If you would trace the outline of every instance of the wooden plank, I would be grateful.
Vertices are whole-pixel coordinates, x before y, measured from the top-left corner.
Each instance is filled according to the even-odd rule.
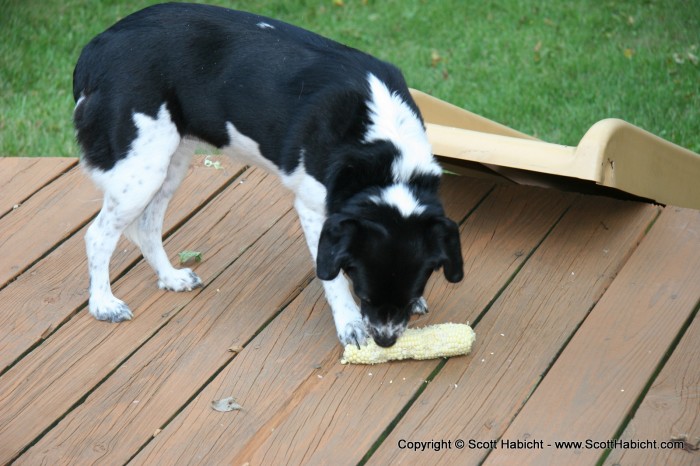
[[[604,464],[611,466],[623,464],[700,465],[700,367],[700,344],[700,314],[696,314],[693,321],[661,372],[654,382],[639,408],[621,436],[621,441],[656,441],[655,449],[629,449],[617,448],[612,450]],[[684,448],[662,449],[661,442],[680,441],[684,444]]]
[[[520,271],[476,327],[477,342],[471,358],[449,360],[370,459],[369,464],[390,464],[415,461],[415,451],[397,448],[399,440],[423,440],[438,439],[486,442],[499,438],[528,397],[561,348],[608,286],[657,212],[656,207],[593,197],[582,197],[570,209]],[[479,464],[489,449],[453,448],[424,453],[432,464]]]
[[[150,340],[113,375],[24,455],[15,464],[53,463],[69,457],[73,463],[86,464],[108,458],[110,463],[125,463],[214,375],[235,356],[228,348],[246,343],[271,318],[296,296],[313,275],[313,266],[294,211],[289,211],[279,222],[208,286],[198,298],[187,305],[174,321],[170,322]]]
[[[203,290],[198,289],[190,293],[172,293],[156,289],[154,274],[148,265],[142,261],[114,285],[115,295],[124,299],[135,311],[135,319],[118,325],[96,321],[83,311],[60,328],[37,348],[9,369],[0,379],[0,462],[10,460],[60,417],[154,334]],[[179,251],[186,248],[201,251],[205,259],[196,266],[197,271],[206,282],[226,268],[290,209],[291,201],[289,193],[268,175],[254,169],[250,174],[246,174],[245,182],[236,182],[209,204],[167,240],[166,250]]]
[[[74,168],[32,196],[17,209],[0,219],[0,255],[3,259],[0,263],[0,288],[21,273],[43,255],[83,226],[99,209],[101,204],[101,195],[95,186],[86,180],[84,175],[78,168]]]
[[[135,457],[130,464],[243,464],[228,460],[258,433],[262,434],[275,428],[277,415],[297,403],[299,398],[322,377],[326,377],[330,368],[334,367],[340,355],[340,350],[330,311],[327,307],[320,282],[315,280],[234,359],[204,390]],[[232,396],[244,407],[241,411],[222,413],[212,410],[210,401]]]
[[[392,418],[397,413],[435,365],[434,361],[384,365],[374,368],[340,366],[339,362],[340,348],[337,343],[328,310],[314,282],[287,310],[258,336],[222,373],[135,458],[135,464],[190,462],[217,464],[265,464],[315,462],[323,463],[334,451],[338,462],[337,442],[345,441],[340,462],[357,462]],[[449,285],[439,278],[432,282],[427,295],[431,306],[430,321],[465,320],[477,315],[519,266],[527,254],[542,238],[571,200],[570,196],[539,190],[496,187],[461,228],[467,271],[482,264],[493,264],[490,272],[472,276],[459,286]],[[213,412],[209,406],[210,400],[234,394],[245,410],[228,416]],[[377,422],[367,404],[373,401],[386,418]],[[388,383],[387,371],[399,378],[406,377],[405,385]],[[457,293],[464,286],[470,293]],[[391,396],[381,396],[391,390]]]
[[[102,194],[79,168],[75,167],[47,186],[37,192],[9,214],[0,219],[0,256],[3,260],[0,264],[0,288],[25,270],[43,255],[72,235],[100,210],[102,199]],[[202,157],[196,157],[197,165],[203,168],[201,163]]]
[[[66,455],[81,462],[108,457],[110,462],[120,462],[129,458],[192,394],[186,387],[199,388],[231,355],[227,351],[233,341],[241,342],[251,335],[269,316],[258,311],[269,304],[270,297],[259,294],[260,289],[273,289],[276,296],[284,287],[284,281],[307,281],[312,267],[297,225],[294,219],[295,234],[290,236],[284,227],[272,235],[278,242],[290,237],[295,246],[277,258],[272,247],[257,245],[235,264],[245,268],[246,273],[241,275],[227,271],[236,280],[250,280],[249,275],[268,276],[262,284],[257,280],[240,286],[229,280],[222,284],[217,279],[198,300],[179,314],[177,323],[167,326],[134,355],[125,366],[95,391],[77,410],[73,412],[35,446],[19,459],[19,463],[56,459]],[[203,309],[216,308],[205,296],[212,295],[219,301],[223,294],[215,293],[214,289],[236,289],[236,301],[220,307],[237,308],[236,313],[218,319],[215,326],[200,322],[188,322],[188,318],[214,319]],[[476,204],[491,185],[474,183],[466,194],[462,188],[459,199],[469,199]],[[141,400],[135,408],[115,415],[114,401],[119,406],[131,407],[129,403],[119,403],[126,392],[130,398]],[[262,257],[268,270],[281,263],[287,265],[280,271],[250,270]],[[445,182],[444,193],[457,192],[455,186],[464,186],[457,177]],[[159,361],[157,374],[141,373],[154,369],[152,358]],[[186,351],[194,345],[191,340],[197,337],[197,352],[193,355]],[[148,397],[155,392],[170,394],[166,397]],[[450,212],[454,203],[446,202],[446,209]],[[201,328],[207,328],[209,333],[201,335]],[[295,217],[290,213],[286,218],[288,222]]]
[[[593,310],[517,417],[502,437],[510,440],[537,439],[551,445],[556,441],[607,441],[613,437],[700,299],[700,211],[666,207],[642,243]],[[601,457],[602,450],[585,448],[570,450],[546,448],[519,450],[497,449],[487,459],[487,464],[510,464],[514,462],[532,464],[591,464]]]
[[[13,210],[14,206],[19,205],[37,191],[79,162],[77,158],[59,158],[50,157],[46,158],[28,157],[2,157],[0,161],[0,217]]]
[[[13,311],[0,313],[0,373],[17,358],[38,342],[47,337],[65,320],[86,303],[88,279],[84,241],[85,226],[55,250],[0,291],[0,302]],[[212,196],[241,171],[244,166],[231,164],[228,159],[221,160],[223,170],[215,170],[202,165],[203,157],[196,157],[182,185],[172,201],[165,218],[164,227],[166,234],[196,210],[204,200]],[[111,263],[111,273],[113,277],[119,275],[138,259],[140,254],[136,247],[123,238],[118,246]],[[89,180],[85,179],[80,183],[91,184]]]
[[[445,175],[442,179],[440,189],[440,195],[446,215],[459,224],[464,220],[465,216],[469,214],[469,208],[478,205],[490,192],[495,187],[495,183],[490,180],[483,180],[465,176],[453,175]]]

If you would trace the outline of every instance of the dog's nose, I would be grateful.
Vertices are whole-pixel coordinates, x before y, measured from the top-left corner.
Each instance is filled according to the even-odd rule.
[[[387,335],[381,334],[373,336],[374,341],[378,346],[386,348],[390,347],[394,345],[397,339],[397,335]]]

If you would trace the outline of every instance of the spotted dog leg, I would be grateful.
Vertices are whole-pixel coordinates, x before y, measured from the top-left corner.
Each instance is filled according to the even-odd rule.
[[[142,215],[149,204],[165,183],[172,156],[180,142],[180,137],[164,104],[155,118],[139,113],[134,113],[133,120],[137,130],[137,136],[132,143],[126,157],[120,160],[108,171],[87,167],[87,171],[104,192],[104,200],[102,209],[88,230],[85,237],[90,280],[89,312],[99,320],[118,322],[132,319],[132,312],[124,302],[113,295],[110,284],[109,269],[110,260],[121,234]]]
[[[189,268],[176,269],[171,263],[163,247],[162,238],[163,223],[166,210],[172,197],[186,175],[195,147],[195,142],[191,140],[183,140],[171,159],[164,182],[143,212],[125,231],[125,235],[139,247],[144,257],[157,273],[159,288],[173,291],[189,291],[202,285],[201,279]]]

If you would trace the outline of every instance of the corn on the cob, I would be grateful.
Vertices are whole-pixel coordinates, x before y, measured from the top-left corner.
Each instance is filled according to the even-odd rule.
[[[394,345],[388,348],[380,347],[370,340],[358,349],[353,343],[346,346],[341,360],[341,364],[373,364],[382,363],[392,360],[415,359],[430,359],[442,357],[447,357],[466,354],[470,352],[475,336],[473,329],[466,324],[444,323],[421,328],[407,329]]]

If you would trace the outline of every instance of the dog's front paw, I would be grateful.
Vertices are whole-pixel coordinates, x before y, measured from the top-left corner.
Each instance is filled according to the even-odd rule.
[[[351,344],[358,346],[358,347],[364,344],[369,336],[364,324],[360,319],[356,321],[352,321],[346,324],[342,329],[338,329],[338,337],[342,345],[344,346]]]
[[[179,292],[190,291],[203,285],[202,281],[190,268],[185,268],[181,269],[174,269],[166,275],[159,276],[158,285],[160,289]]]
[[[424,297],[422,297],[413,303],[411,310],[411,314],[414,315],[424,315],[428,313],[428,306],[426,301]]]
[[[108,297],[98,298],[91,297],[89,301],[89,312],[98,320],[116,323],[132,319],[133,313],[124,302],[112,296]]]

